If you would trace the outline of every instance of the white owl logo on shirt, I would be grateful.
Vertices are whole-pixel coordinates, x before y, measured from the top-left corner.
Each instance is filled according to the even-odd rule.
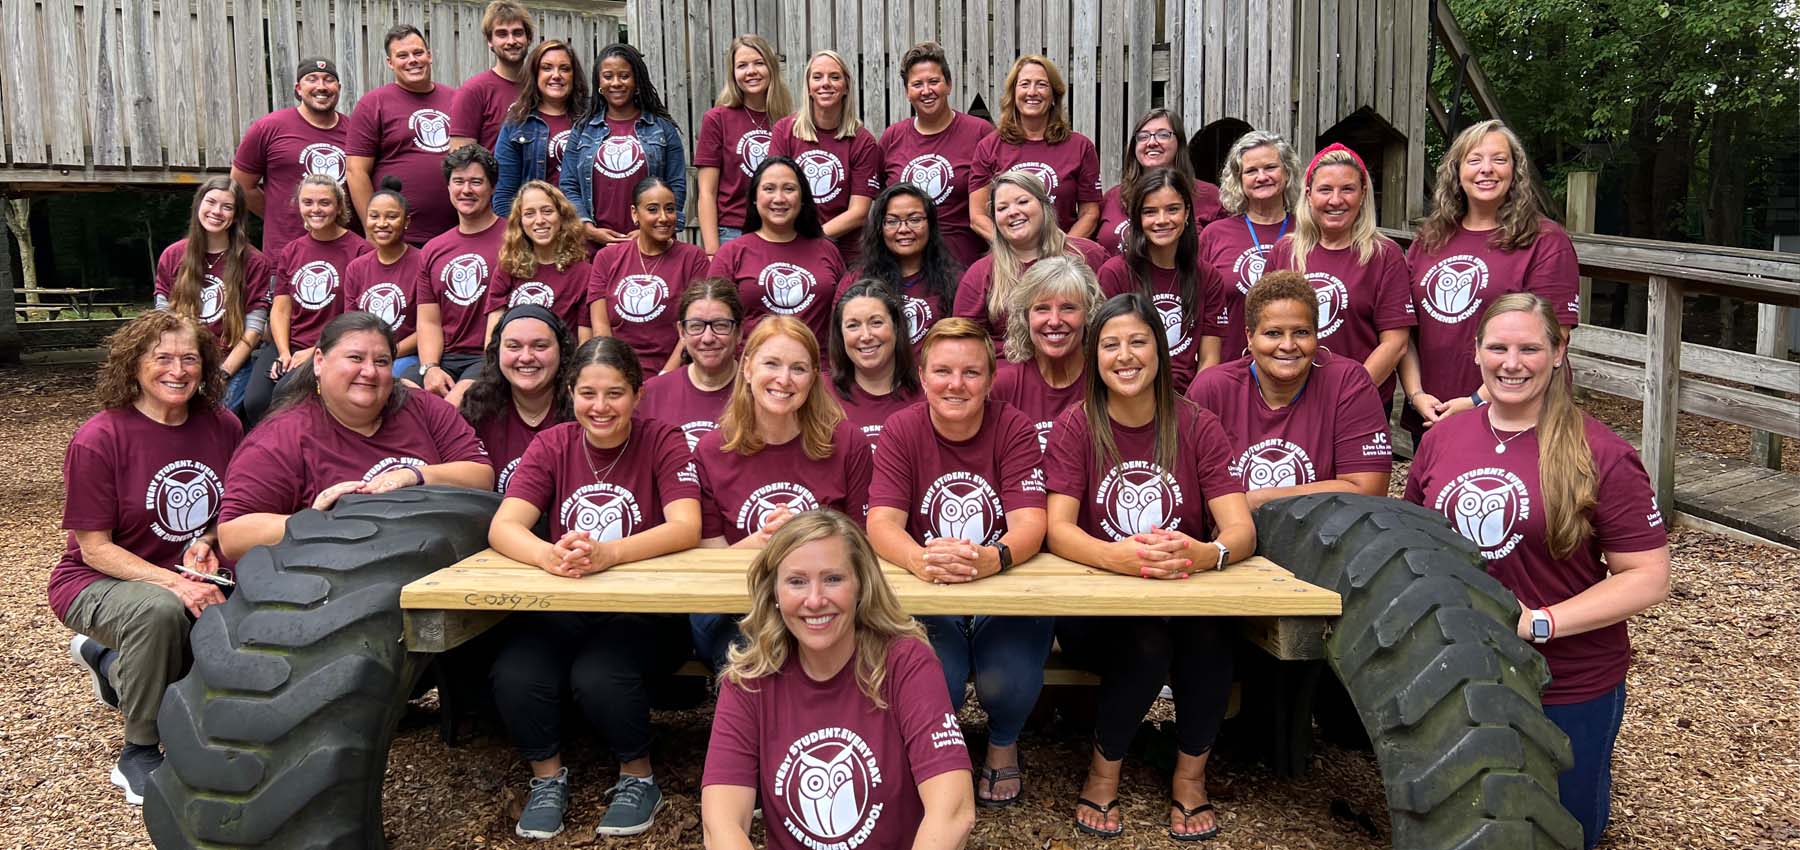
[[[315,311],[326,308],[334,300],[339,284],[339,272],[329,261],[315,260],[302,265],[292,276],[291,283],[294,299],[304,308]]]
[[[1480,293],[1486,288],[1489,278],[1489,268],[1482,258],[1467,253],[1446,258],[1429,267],[1420,280],[1424,288],[1420,304],[1430,317],[1447,324],[1455,324],[1470,318],[1481,306]]]
[[[841,193],[846,173],[844,165],[836,155],[822,149],[812,149],[800,153],[795,159],[808,183],[816,203],[824,203],[832,201]]]
[[[926,533],[928,538],[958,538],[968,540],[978,545],[989,545],[1002,534],[1003,507],[998,494],[986,480],[966,472],[956,471],[941,475],[927,487],[922,500],[922,511],[930,520],[931,530]]]
[[[625,135],[614,135],[604,140],[596,154],[596,168],[606,177],[614,179],[622,179],[630,177],[643,169],[645,157],[641,143],[635,136]]]
[[[144,506],[153,514],[152,531],[165,540],[174,541],[191,539],[201,533],[214,517],[222,498],[222,485],[217,475],[209,466],[194,460],[177,460],[162,467],[152,478],[146,489]]]
[[[342,185],[345,180],[345,168],[347,160],[345,152],[334,144],[321,142],[311,144],[302,149],[298,158],[303,174],[323,174]]]
[[[383,282],[370,287],[358,299],[357,309],[373,314],[384,321],[394,330],[398,330],[402,323],[407,305],[404,292],[393,282]]]
[[[450,117],[443,112],[430,108],[423,108],[415,111],[410,115],[408,123],[409,129],[413,132],[415,146],[423,151],[437,153],[448,151]]]
[[[943,204],[949,197],[953,187],[954,169],[949,160],[939,154],[927,153],[913,158],[903,169],[899,178],[901,182],[911,183],[932,199],[935,204]]]
[[[1249,446],[1231,463],[1230,472],[1249,489],[1282,488],[1312,483],[1316,478],[1314,463],[1307,452],[1299,445],[1279,437],[1273,437]]]
[[[225,309],[224,300],[224,282],[215,275],[206,274],[200,296],[199,312],[201,321],[208,324],[220,321],[224,316]]]
[[[560,508],[560,518],[565,529],[586,532],[595,540],[601,542],[620,540],[633,534],[642,523],[642,515],[636,499],[630,491],[610,483],[601,482],[581,487],[565,499]]]
[[[660,276],[645,274],[633,274],[622,278],[615,287],[612,302],[615,310],[622,319],[636,323],[649,322],[663,313],[669,292],[666,282]]]
[[[873,835],[885,806],[871,802],[876,788],[883,784],[883,773],[871,747],[856,731],[839,725],[811,731],[792,741],[775,772],[773,791],[779,803],[775,813],[784,829],[803,847],[851,847],[860,844],[851,837]]]
[[[485,292],[488,280],[488,264],[486,259],[478,253],[469,252],[459,255],[444,265],[439,276],[444,288],[444,296],[453,303],[466,307],[475,304]]]
[[[1144,461],[1127,461],[1116,466],[1103,477],[1094,497],[1102,529],[1116,539],[1122,539],[1158,528],[1172,529],[1180,527],[1180,518],[1175,514],[1183,502],[1180,487],[1173,477],[1156,464]]]
[[[740,169],[745,176],[753,176],[754,172],[767,157],[772,141],[772,132],[766,129],[752,129],[740,136],[736,148]]]
[[[1511,471],[1496,467],[1486,467],[1468,471],[1451,480],[1437,495],[1434,508],[1449,518],[1459,534],[1476,544],[1485,559],[1503,558],[1514,550],[1523,536],[1517,529],[1530,517],[1531,499],[1523,481]]]

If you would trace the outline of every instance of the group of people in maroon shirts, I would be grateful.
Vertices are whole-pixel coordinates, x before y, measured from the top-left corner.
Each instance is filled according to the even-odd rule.
[[[716,670],[720,689],[700,798],[708,847],[745,847],[758,812],[770,846],[960,847],[979,807],[1014,805],[1026,791],[1017,749],[1052,647],[1101,676],[1090,766],[1073,813],[1083,833],[1120,835],[1119,777],[1134,731],[1167,683],[1178,712],[1167,834],[1198,841],[1220,830],[1204,777],[1232,682],[1230,639],[1212,618],[909,617],[897,606],[877,558],[937,584],[978,582],[1042,552],[1145,580],[1180,580],[1254,553],[1254,508],[1273,499],[1322,491],[1387,495],[1393,465],[1387,422],[1398,385],[1404,423],[1419,440],[1404,497],[1442,513],[1527,609],[1516,626],[1550,661],[1544,708],[1574,744],[1560,794],[1593,845],[1604,826],[1629,653],[1624,620],[1661,599],[1669,576],[1666,532],[1645,473],[1629,445],[1574,406],[1564,365],[1578,306],[1573,245],[1544,209],[1520,140],[1497,121],[1457,135],[1439,167],[1433,209],[1406,252],[1375,230],[1370,173],[1354,151],[1332,144],[1305,165],[1280,135],[1254,130],[1232,144],[1217,185],[1195,177],[1180,115],[1156,108],[1135,122],[1119,185],[1103,191],[1093,142],[1068,127],[1061,74],[1044,56],[1021,56],[1005,79],[997,127],[952,108],[951,67],[937,44],[915,45],[897,69],[916,114],[874,138],[858,119],[849,63],[831,50],[810,57],[797,113],[769,42],[744,34],[727,47],[728,81],[696,137],[698,245],[679,240],[687,201],[684,146],[634,48],[607,47],[589,82],[566,42],[537,41],[528,11],[501,0],[482,21],[497,63],[455,92],[430,81],[430,50],[416,28],[396,27],[386,45],[397,82],[370,93],[342,120],[330,60],[302,62],[294,89],[301,103],[250,127],[232,173],[198,188],[188,235],[158,262],[158,307],[120,331],[99,374],[100,411],[73,436],[66,460],[68,550],[50,576],[50,601],[101,696],[124,713],[126,744],[112,778],[136,804],[162,755],[154,718],[162,690],[186,668],[188,626],[225,595],[219,578],[252,547],[277,543],[291,514],[423,483],[501,490],[489,540],[499,552],[570,580],[693,546],[755,548],[747,617],[545,612],[513,616],[498,639],[491,677],[497,709],[531,774],[517,834],[543,839],[562,831],[569,799],[562,703],[571,697],[619,762],[599,835],[641,833],[664,804],[651,759],[650,685],[696,654]],[[984,758],[973,763],[956,717],[971,684],[988,721]],[[264,217],[263,251],[248,246],[246,211]]]

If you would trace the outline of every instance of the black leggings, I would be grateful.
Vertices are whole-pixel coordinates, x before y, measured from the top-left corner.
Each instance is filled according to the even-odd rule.
[[[678,615],[567,612],[547,612],[514,616],[516,621],[497,654],[490,675],[496,706],[522,758],[540,762],[562,751],[562,701],[571,692],[577,705],[621,763],[648,755],[651,743],[649,681],[671,674],[691,655],[686,617]]]
[[[1136,731],[1167,679],[1175,697],[1178,746],[1185,755],[1205,755],[1212,747],[1228,704],[1232,677],[1232,654],[1219,617],[1060,617],[1055,628],[1064,658],[1071,664],[1101,675],[1094,731],[1095,746],[1108,761],[1124,758]]]

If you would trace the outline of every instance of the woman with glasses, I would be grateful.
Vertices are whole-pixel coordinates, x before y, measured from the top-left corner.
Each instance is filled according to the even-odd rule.
[[[917,351],[926,332],[938,321],[953,314],[958,277],[964,272],[953,254],[937,207],[923,189],[908,182],[889,186],[875,200],[870,211],[870,226],[864,230],[860,264],[847,273],[839,285],[838,296],[841,301],[847,287],[864,280],[881,281],[902,298],[906,342]]]
[[[716,429],[733,384],[743,312],[733,283],[722,278],[702,277],[686,285],[676,306],[680,366],[644,382],[643,398],[637,408],[639,415],[660,420],[681,429],[691,451],[703,435]]]
[[[1218,187],[1197,177],[1194,173],[1184,126],[1180,114],[1165,108],[1154,108],[1141,117],[1126,139],[1133,155],[1124,159],[1120,183],[1107,191],[1101,202],[1101,220],[1095,239],[1116,256],[1125,253],[1125,235],[1131,220],[1128,210],[1130,189],[1145,172],[1158,168],[1170,168],[1182,175],[1193,186],[1191,212],[1196,234],[1211,222],[1226,217],[1227,213],[1221,204]]]

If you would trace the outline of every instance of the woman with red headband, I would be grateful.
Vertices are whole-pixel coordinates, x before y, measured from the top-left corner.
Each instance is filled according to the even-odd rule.
[[[1277,243],[1268,269],[1300,271],[1315,291],[1318,304],[1317,343],[1335,354],[1361,363],[1376,386],[1384,407],[1389,406],[1393,395],[1395,367],[1407,349],[1410,330],[1416,324],[1404,256],[1397,244],[1378,233],[1371,201],[1373,187],[1364,160],[1351,149],[1335,142],[1319,152],[1305,169],[1302,202],[1297,209],[1297,229]]]

